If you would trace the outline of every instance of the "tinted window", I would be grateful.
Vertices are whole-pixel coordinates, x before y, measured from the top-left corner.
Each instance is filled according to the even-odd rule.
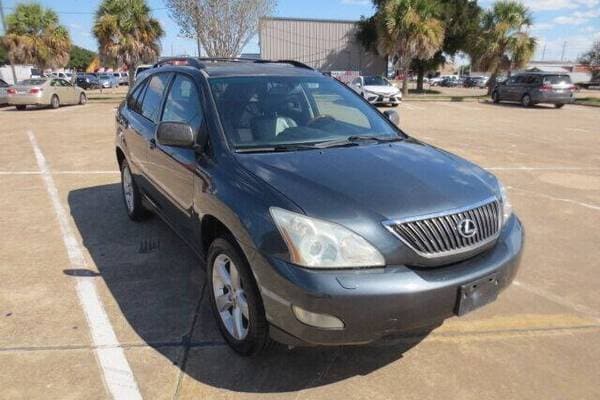
[[[140,100],[147,82],[143,82],[138,86],[134,89],[134,90],[129,96],[127,101],[129,109],[137,113],[141,113]]]
[[[549,84],[570,84],[571,80],[569,76],[567,75],[546,75],[548,76],[544,76],[544,83]]]
[[[162,121],[173,121],[190,123],[197,118],[202,117],[201,100],[196,86],[192,80],[182,75],[178,74],[175,79],[168,94],[163,112]]]
[[[0,87],[5,87],[9,85],[4,81],[5,80],[0,79]]]
[[[28,80],[24,80],[18,83],[20,85],[29,86],[33,86],[42,85],[48,80],[44,79],[26,79]]]
[[[156,121],[159,114],[162,97],[171,75],[163,73],[162,74],[158,74],[151,77],[146,89],[141,108],[141,114],[145,117],[153,121]]]

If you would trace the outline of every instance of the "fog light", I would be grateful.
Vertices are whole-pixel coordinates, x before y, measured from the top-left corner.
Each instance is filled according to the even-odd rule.
[[[323,329],[344,329],[344,324],[341,320],[336,317],[329,315],[310,312],[299,307],[294,305],[292,309],[297,319],[301,322],[307,325]]]

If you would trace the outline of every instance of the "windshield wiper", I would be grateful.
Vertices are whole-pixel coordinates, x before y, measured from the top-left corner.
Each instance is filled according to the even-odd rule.
[[[302,143],[300,144],[290,144],[269,146],[259,147],[253,147],[239,148],[234,151],[240,153],[248,153],[271,152],[284,152],[302,150],[318,149],[314,144],[308,144]]]
[[[384,143],[388,142],[401,141],[406,139],[400,136],[382,136],[366,135],[362,136],[356,135],[355,136],[351,136],[341,139],[336,139],[317,143],[314,147],[321,148],[339,147],[346,146],[353,146],[357,145],[361,142],[368,141],[375,141],[379,143]]]

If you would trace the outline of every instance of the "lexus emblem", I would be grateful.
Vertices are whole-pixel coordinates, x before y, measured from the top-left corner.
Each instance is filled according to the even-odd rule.
[[[477,228],[474,222],[470,219],[467,218],[460,221],[457,226],[458,233],[463,237],[466,238],[470,238],[474,236],[477,232]]]

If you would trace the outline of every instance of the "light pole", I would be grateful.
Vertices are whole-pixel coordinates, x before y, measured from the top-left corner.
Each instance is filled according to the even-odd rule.
[[[5,18],[2,0],[0,0],[0,18],[2,21],[4,35],[6,35],[7,31],[6,23]],[[16,73],[14,66],[10,60],[9,60],[12,72],[13,78],[13,82],[16,86],[17,82],[17,78]]]

